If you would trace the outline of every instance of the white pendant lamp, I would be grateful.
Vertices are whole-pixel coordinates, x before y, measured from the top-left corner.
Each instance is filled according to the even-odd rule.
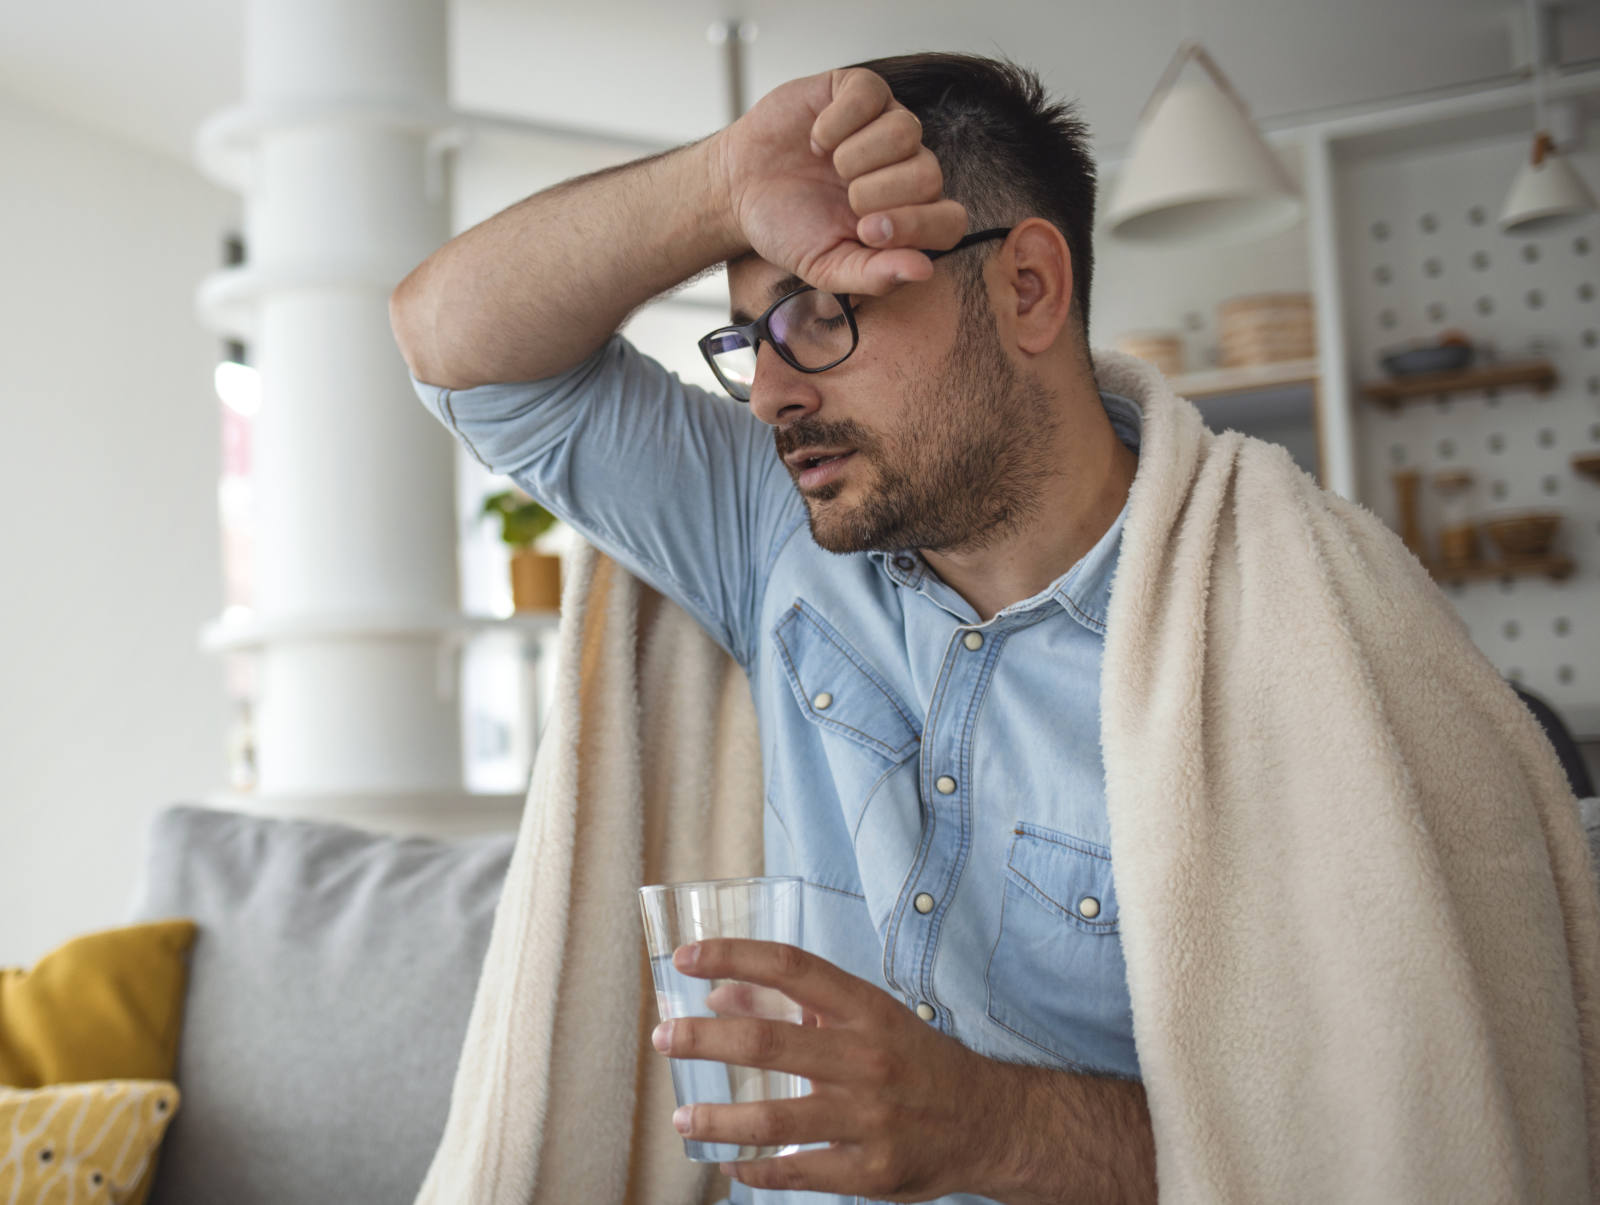
[[[1528,236],[1553,232],[1578,224],[1596,211],[1596,198],[1569,162],[1559,154],[1549,134],[1541,130],[1536,133],[1530,161],[1524,163],[1517,174],[1499,222],[1500,229],[1505,233]]]
[[[1246,107],[1211,57],[1197,42],[1186,42],[1175,55],[1140,117],[1129,156],[1116,183],[1107,218],[1109,232],[1120,238],[1157,244],[1242,241],[1285,229],[1299,219],[1303,208],[1299,192],[1287,171],[1251,121]],[[1192,59],[1204,70],[1183,72]]]
[[[1518,171],[1498,224],[1504,233],[1526,236],[1550,233],[1578,224],[1593,214],[1597,207],[1594,195],[1569,162],[1558,152],[1556,144],[1547,129],[1543,83],[1544,66],[1543,27],[1535,0],[1528,0],[1535,100],[1535,133],[1530,158]]]

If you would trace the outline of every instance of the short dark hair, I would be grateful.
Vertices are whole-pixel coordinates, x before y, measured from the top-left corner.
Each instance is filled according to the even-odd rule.
[[[1074,298],[1087,358],[1093,259],[1092,238],[1097,182],[1088,126],[1078,117],[1074,103],[1050,100],[1037,74],[1012,62],[967,54],[926,52],[878,59],[856,65],[882,76],[898,101],[915,114],[923,125],[923,144],[937,156],[943,172],[945,195],[961,202],[968,209],[970,230],[1013,225],[1029,217],[1044,217],[1062,232],[1072,257]]]

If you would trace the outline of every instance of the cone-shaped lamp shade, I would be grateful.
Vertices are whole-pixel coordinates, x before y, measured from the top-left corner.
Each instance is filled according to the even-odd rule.
[[[1502,232],[1519,235],[1533,235],[1552,232],[1577,223],[1596,211],[1596,198],[1571,165],[1556,150],[1548,134],[1536,133],[1531,159],[1523,164],[1514,182],[1499,222]]]
[[[1284,229],[1300,218],[1302,207],[1297,188],[1210,57],[1198,45],[1188,44],[1181,49],[1142,115],[1108,210],[1108,229],[1116,237],[1162,244],[1240,241]],[[1186,60],[1195,57],[1206,71],[1182,71]]]

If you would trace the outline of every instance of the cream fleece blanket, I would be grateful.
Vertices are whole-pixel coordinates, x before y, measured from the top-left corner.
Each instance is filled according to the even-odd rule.
[[[1136,1040],[1154,1128],[1164,1202],[1579,1202],[1600,1198],[1600,904],[1574,801],[1541,728],[1481,654],[1420,565],[1371,513],[1318,489],[1280,448],[1231,433],[1215,436],[1148,364],[1099,350],[1097,383],[1142,405],[1143,438],[1110,608],[1102,684],[1102,731],[1109,815]],[[608,563],[585,564],[567,591],[559,704],[543,745],[468,1033],[444,1136],[420,1203],[694,1202],[716,1191],[679,1153],[663,1063],[646,1046],[653,1015],[631,894],[636,883],[744,871],[756,863],[761,794],[750,704],[740,672],[682,614]]]
[[[675,1104],[668,1063],[648,1045],[657,1017],[636,890],[642,884],[761,874],[762,784],[756,722],[745,675],[691,618],[614,563],[585,548],[566,565],[555,702],[536,759],[530,789],[468,1026],[444,1134],[417,1201],[434,1205],[683,1205],[721,1199],[728,1186],[714,1166],[690,1163],[669,1120]]]

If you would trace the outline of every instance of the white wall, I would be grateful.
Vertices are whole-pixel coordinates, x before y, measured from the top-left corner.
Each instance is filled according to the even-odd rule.
[[[219,540],[216,513],[219,425],[210,379],[219,347],[191,316],[194,284],[217,263],[220,233],[230,224],[234,204],[189,168],[0,98],[0,356],[0,550],[0,849],[0,965],[25,965],[74,934],[122,923],[148,817],[167,802],[196,799],[224,782],[222,665],[196,649],[197,629],[220,608]]]

